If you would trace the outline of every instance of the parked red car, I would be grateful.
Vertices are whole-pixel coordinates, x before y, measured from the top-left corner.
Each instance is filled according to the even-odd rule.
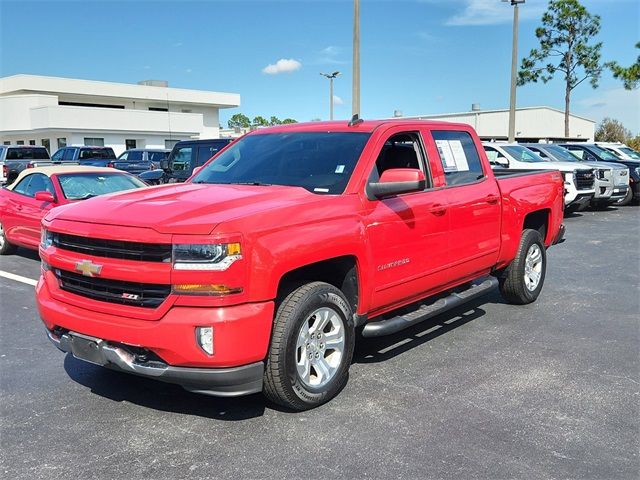
[[[16,245],[37,250],[40,240],[41,222],[43,218],[52,208],[104,194],[147,186],[146,184],[132,175],[109,168],[101,167],[66,166],[50,166],[23,170],[12,184],[0,190],[0,254],[8,254],[14,252]]]
[[[546,250],[563,236],[564,180],[557,170],[493,172],[475,130],[467,125],[401,119],[393,121],[316,122],[256,130],[239,139],[210,160],[186,182],[123,193],[52,211],[44,220],[41,248],[42,273],[36,288],[38,310],[54,345],[78,358],[106,367],[181,385],[189,391],[229,397],[263,391],[270,400],[295,410],[311,409],[335,396],[346,383],[359,327],[365,337],[391,334],[500,286],[504,299],[513,304],[533,303],[542,290],[547,264]]]

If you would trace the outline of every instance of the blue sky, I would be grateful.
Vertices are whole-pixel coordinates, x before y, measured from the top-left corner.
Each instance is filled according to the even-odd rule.
[[[335,83],[335,118],[349,118],[351,111],[351,70],[352,0],[172,1],[131,0],[126,2],[93,0],[59,1],[0,0],[0,76],[25,73],[133,83],[143,79],[168,79],[170,86],[241,93],[242,107],[220,112],[223,123],[234,113],[295,118],[300,121],[328,117],[328,82],[319,72],[342,71]],[[508,107],[511,48],[511,6],[496,0],[361,0],[362,117],[371,118],[390,117],[396,109],[407,115],[468,111],[473,102],[485,109]],[[633,46],[640,38],[640,3],[636,0],[582,0],[591,12],[602,16],[603,59],[631,65],[639,53]],[[572,112],[598,120],[608,116],[620,119],[635,133],[640,132],[640,91],[628,92],[606,72],[597,91],[584,83],[573,92]],[[547,105],[563,109],[563,86],[558,80],[545,85],[529,85],[518,89],[518,106]],[[534,32],[547,1],[528,0],[521,10],[520,58],[536,45]]]

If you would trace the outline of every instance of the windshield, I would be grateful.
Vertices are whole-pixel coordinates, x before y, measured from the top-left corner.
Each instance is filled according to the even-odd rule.
[[[132,176],[125,174],[118,173],[84,172],[85,173],[62,174],[57,176],[59,182],[65,198],[72,200],[80,200],[104,194],[143,187],[146,185],[143,182]]]
[[[23,147],[19,148],[8,148],[6,158],[8,160],[21,160],[32,159],[41,160],[50,158],[48,152],[45,148],[34,148]]]
[[[606,160],[616,161],[620,160],[620,158],[607,150],[597,146],[591,146],[593,147],[589,147],[596,155],[600,157],[601,161],[602,160],[608,161]]]
[[[513,146],[502,146],[503,149],[512,157],[517,161],[533,163],[538,162],[544,162],[545,160],[541,157],[532,151],[524,147],[511,145]]]
[[[223,152],[194,177],[193,183],[272,185],[297,186],[318,194],[339,194],[344,191],[364,147],[370,135],[369,133],[353,132],[296,132],[289,133],[255,134],[244,137]]]
[[[620,147],[620,151],[621,151],[630,157],[637,160],[640,160],[640,153],[628,147]]]
[[[557,160],[562,161],[572,161],[570,162],[580,161],[580,158],[575,155],[568,150],[562,147],[558,146],[545,146],[545,150],[549,151]]]

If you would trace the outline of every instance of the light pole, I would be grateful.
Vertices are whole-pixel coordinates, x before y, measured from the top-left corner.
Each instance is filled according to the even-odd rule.
[[[330,85],[330,120],[333,120],[334,114],[334,103],[333,86],[333,82],[336,77],[340,75],[340,71],[336,71],[330,74],[326,73],[321,73],[319,74],[329,79]]]
[[[352,116],[355,117],[360,115],[360,15],[359,0],[354,0],[354,14],[353,37],[353,64],[352,87]]]
[[[510,105],[509,116],[508,139],[509,142],[515,142],[515,126],[516,104],[517,73],[518,49],[518,30],[519,4],[524,4],[526,0],[501,0],[504,2],[509,2],[514,7],[513,26],[512,60],[511,75]]]

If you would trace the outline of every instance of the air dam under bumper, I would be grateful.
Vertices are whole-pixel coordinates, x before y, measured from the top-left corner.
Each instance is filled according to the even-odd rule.
[[[263,361],[237,367],[206,369],[208,368],[176,367],[156,360],[149,362],[139,362],[135,355],[120,346],[113,344],[101,339],[72,332],[57,335],[53,332],[47,331],[48,337],[57,348],[64,352],[71,353],[75,358],[116,370],[179,385],[190,392],[216,396],[238,396],[261,392],[264,367]]]

